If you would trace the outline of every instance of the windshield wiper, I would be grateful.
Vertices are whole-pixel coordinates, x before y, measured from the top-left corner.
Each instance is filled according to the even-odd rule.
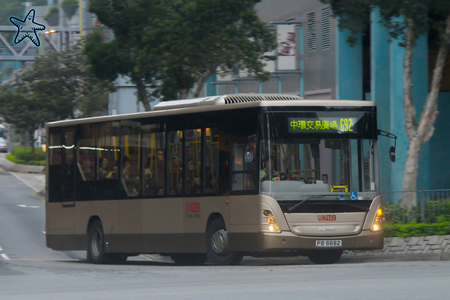
[[[311,199],[312,198],[316,198],[314,197],[321,198],[322,198],[326,196],[334,196],[336,195],[331,195],[328,194],[324,195],[313,195],[307,196],[309,197],[299,202],[287,210],[291,211],[290,212],[292,211],[299,206],[305,202]]]

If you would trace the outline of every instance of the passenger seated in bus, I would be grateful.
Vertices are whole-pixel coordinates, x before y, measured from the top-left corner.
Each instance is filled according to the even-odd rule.
[[[194,163],[192,159],[189,159],[187,163],[187,191],[185,192],[192,194],[200,194],[201,191],[200,186],[200,178],[198,178],[196,172]]]
[[[107,158],[103,157],[101,159],[100,157],[99,164],[100,168],[99,173],[99,179],[106,179],[109,173],[109,162]]]
[[[279,174],[273,168],[273,159],[269,156],[268,156],[263,159],[263,169],[261,169],[260,174],[260,180],[262,181],[271,180],[275,180],[276,178]]]
[[[146,196],[162,195],[163,191],[164,183],[164,155],[163,151],[158,151],[156,157],[156,163],[155,160],[155,155],[148,157],[145,167],[145,172],[144,170],[145,178],[145,192]]]
[[[119,177],[119,171],[118,166],[113,166],[112,171],[105,177],[108,179],[118,179]]]
[[[172,156],[170,175],[170,189],[169,194],[174,195],[178,195],[181,193],[182,189],[182,176],[183,172],[182,163],[180,159],[175,155]]]
[[[139,177],[137,174],[135,167],[132,162],[129,158],[125,156],[123,160],[124,162],[124,166],[122,174],[129,196],[136,196],[138,193],[139,186],[138,183]]]

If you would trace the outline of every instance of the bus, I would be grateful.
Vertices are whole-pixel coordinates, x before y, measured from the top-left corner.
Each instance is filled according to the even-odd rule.
[[[143,254],[158,254],[171,257],[175,263],[182,265],[200,265],[205,263],[221,265],[237,265],[244,256],[264,257],[271,256],[307,256],[313,263],[328,264],[338,262],[344,250],[383,249],[382,202],[379,183],[376,104],[371,101],[333,100],[307,100],[295,95],[271,94],[235,94],[164,102],[155,105],[154,111],[53,122],[46,126],[48,140],[46,178],[46,246],[55,250],[87,250],[87,259],[94,263],[123,263],[128,257]]]

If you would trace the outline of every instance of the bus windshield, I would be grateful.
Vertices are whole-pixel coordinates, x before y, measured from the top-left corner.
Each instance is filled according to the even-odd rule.
[[[371,200],[376,196],[378,188],[378,174],[375,150],[377,144],[371,133],[366,131],[369,120],[364,114],[340,115],[323,113],[319,116],[304,114],[267,114],[265,132],[261,141],[260,186],[261,194],[270,196],[279,201],[334,200]],[[302,126],[303,120],[306,126],[297,132],[297,126]],[[308,121],[310,121],[311,132],[307,132]]]

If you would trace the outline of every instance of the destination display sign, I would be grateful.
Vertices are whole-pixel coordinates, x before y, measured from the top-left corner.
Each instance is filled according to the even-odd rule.
[[[351,117],[320,117],[315,118],[307,117],[288,117],[288,123],[289,133],[357,133],[357,128],[356,124],[359,118]]]

